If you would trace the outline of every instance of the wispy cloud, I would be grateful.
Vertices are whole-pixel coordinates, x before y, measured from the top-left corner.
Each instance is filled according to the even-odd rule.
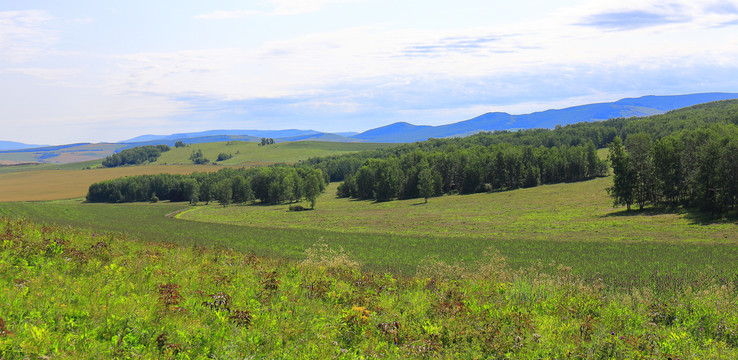
[[[597,5],[582,7],[586,13],[581,14],[580,18],[575,21],[575,25],[588,26],[608,30],[630,30],[678,24],[689,24],[697,26],[712,26],[732,22],[738,15],[738,3],[733,0],[695,0],[691,1],[675,0],[666,2],[654,1],[634,1],[626,0],[615,6],[611,5],[601,6]]]
[[[626,30],[676,23],[681,23],[690,21],[692,17],[684,15],[671,15],[645,11],[639,10],[634,10],[630,11],[603,13],[591,15],[578,25],[599,27],[605,29]]]
[[[57,41],[58,38],[55,31],[51,30],[49,24],[53,18],[43,11],[35,10],[29,10],[27,11],[0,11],[0,61],[11,61],[16,62],[25,61],[33,58],[44,52],[45,47]]]
[[[296,15],[314,12],[330,4],[355,2],[363,0],[270,0],[271,9],[265,10],[218,10],[204,14],[196,15],[195,18],[209,20],[215,20],[238,19],[253,16],[269,16]]]

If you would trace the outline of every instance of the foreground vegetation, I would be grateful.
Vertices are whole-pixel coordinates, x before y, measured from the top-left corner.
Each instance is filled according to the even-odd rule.
[[[647,286],[658,292],[673,292],[675,283],[696,281],[702,272],[715,272],[727,279],[738,279],[738,269],[733,265],[738,256],[738,235],[734,218],[715,219],[702,217],[700,213],[674,213],[652,208],[639,212],[613,209],[604,189],[612,184],[611,178],[599,178],[591,181],[552,185],[487,194],[458,195],[433,198],[426,204],[417,199],[378,203],[335,198],[333,184],[318,198],[316,210],[290,213],[288,205],[234,205],[224,207],[217,204],[192,206],[181,203],[160,202],[156,203],[92,204],[75,201],[0,203],[0,215],[25,216],[39,222],[125,233],[142,240],[178,243],[187,246],[221,246],[240,251],[295,259],[300,257],[304,249],[321,237],[350,251],[367,269],[412,275],[422,258],[432,254],[449,263],[474,263],[490,245],[507,257],[512,268],[528,267],[538,261],[564,263],[573,268],[573,274],[587,278],[601,278],[606,284],[620,287]]]
[[[167,358],[354,358],[358,357],[503,358],[733,358],[738,356],[738,303],[734,283],[706,272],[696,282],[678,284],[681,290],[670,295],[657,295],[647,288],[614,289],[597,280],[584,280],[572,274],[571,269],[554,263],[515,270],[492,248],[477,262],[464,266],[447,264],[431,258],[424,260],[411,277],[362,270],[350,255],[321,241],[307,248],[299,261],[278,260],[229,250],[143,242],[124,236],[34,224],[24,220],[0,219],[0,358],[13,359],[45,357],[64,358],[162,357]]]

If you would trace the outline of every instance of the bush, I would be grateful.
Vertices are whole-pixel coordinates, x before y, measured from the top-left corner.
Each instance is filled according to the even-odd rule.
[[[296,205],[290,205],[289,207],[289,211],[302,211],[306,210],[303,206],[295,204]]]

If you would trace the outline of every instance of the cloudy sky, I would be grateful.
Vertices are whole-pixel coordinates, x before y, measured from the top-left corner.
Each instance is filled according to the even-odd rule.
[[[661,95],[719,91],[738,93],[738,0],[613,1],[549,0],[484,1],[478,0],[219,0],[197,1],[3,0],[0,4],[0,139],[38,144],[117,141],[145,134],[166,134],[213,129],[311,129],[323,131],[361,131],[398,121],[434,125],[464,120],[489,111],[505,111],[516,114],[652,94]]]

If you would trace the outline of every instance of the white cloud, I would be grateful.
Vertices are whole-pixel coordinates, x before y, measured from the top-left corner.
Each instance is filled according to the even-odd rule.
[[[209,20],[239,19],[251,16],[271,16],[296,15],[314,12],[319,10],[327,5],[339,3],[348,3],[364,0],[270,0],[269,2],[273,7],[269,10],[265,11],[261,10],[233,10],[229,11],[219,10],[204,14],[196,15],[195,18]]]
[[[45,12],[38,10],[28,10],[26,11],[0,11],[0,61],[5,61],[20,62],[29,60],[37,57],[44,52],[47,47],[57,41],[56,33],[49,28],[49,22],[54,19]]]

